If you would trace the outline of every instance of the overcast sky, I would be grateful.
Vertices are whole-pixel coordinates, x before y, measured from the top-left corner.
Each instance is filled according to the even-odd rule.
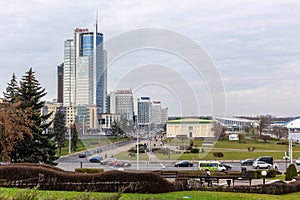
[[[95,12],[99,11],[99,21],[100,31],[105,35],[105,40],[110,39],[125,32],[145,28],[158,28],[172,31],[191,39],[204,49],[214,64],[222,80],[226,101],[226,115],[247,115],[254,116],[264,114],[271,114],[277,116],[300,116],[300,110],[300,19],[300,1],[252,0],[201,1],[197,0],[181,1],[154,0],[150,1],[132,0],[107,1],[93,0],[11,0],[9,1],[0,1],[0,29],[1,33],[0,42],[0,91],[4,91],[14,72],[20,79],[31,66],[36,73],[36,77],[47,92],[46,100],[56,99],[57,77],[57,65],[63,62],[63,43],[65,39],[72,38],[75,27],[92,29],[95,22]],[[170,115],[211,115],[213,109],[211,92],[205,80],[189,70],[189,64],[178,56],[166,52],[155,50],[145,50],[131,53],[120,58],[109,68],[108,81],[108,90],[133,88],[135,97],[143,95],[149,96],[154,100],[161,100],[164,107],[168,107]],[[155,78],[143,83],[141,73]],[[145,69],[154,69],[152,74]],[[164,84],[157,80],[164,79]],[[137,77],[141,78],[136,83]],[[147,68],[148,64],[154,64]]]

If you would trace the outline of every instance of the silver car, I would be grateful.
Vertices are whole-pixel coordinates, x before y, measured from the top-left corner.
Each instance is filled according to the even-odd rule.
[[[296,165],[300,165],[300,156],[299,158],[295,160],[295,163]]]
[[[263,161],[254,161],[252,166],[254,167],[252,168],[259,169],[263,169],[261,168],[270,169],[272,168],[272,165]]]

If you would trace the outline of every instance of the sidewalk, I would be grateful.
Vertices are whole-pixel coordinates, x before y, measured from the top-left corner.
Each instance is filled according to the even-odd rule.
[[[104,158],[105,160],[105,157],[113,157],[117,154],[122,152],[127,151],[132,147],[134,147],[136,144],[136,142],[132,140],[129,144],[123,145],[118,145],[117,143],[110,145],[109,146],[111,148],[107,148],[108,146],[107,146],[101,147],[102,151],[101,153],[98,153],[88,157],[88,160],[90,157],[99,156],[100,156]]]

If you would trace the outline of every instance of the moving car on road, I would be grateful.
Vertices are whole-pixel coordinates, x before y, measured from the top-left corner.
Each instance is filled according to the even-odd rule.
[[[96,156],[96,157],[89,158],[91,159],[88,161],[96,163],[101,163],[99,162],[103,160],[104,159],[100,156]]]
[[[219,165],[223,166],[227,169],[225,170],[231,170],[232,168],[233,167],[225,163],[220,163]]]
[[[250,158],[246,159],[241,161],[241,165],[249,165],[249,166],[253,165],[254,159]]]
[[[296,165],[300,165],[300,156],[299,158],[295,160],[295,163]]]
[[[85,158],[86,157],[86,153],[82,152],[80,153],[79,154],[79,158]]]
[[[260,157],[259,157],[255,160],[258,161],[263,161],[272,165],[273,165],[273,157],[271,156],[262,156]]]
[[[109,162],[113,162],[118,161],[114,158],[108,158],[106,159],[105,159],[101,161],[100,162],[101,165],[105,165],[109,163]]]
[[[109,166],[118,167],[129,167],[132,165],[127,161],[117,161],[113,162],[109,162],[108,164]]]
[[[178,161],[180,162],[176,162],[174,166],[177,167],[192,167],[193,165],[193,163],[188,161]]]
[[[252,166],[254,167],[252,168],[259,169],[263,169],[261,168],[270,169],[272,168],[272,165],[263,161],[254,161]]]

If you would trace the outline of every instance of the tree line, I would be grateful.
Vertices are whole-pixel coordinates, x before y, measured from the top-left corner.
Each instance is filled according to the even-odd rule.
[[[48,120],[52,113],[42,114],[41,110],[44,106],[46,102],[41,100],[46,94],[45,89],[41,87],[40,83],[35,77],[35,72],[30,68],[21,79],[19,83],[14,73],[3,94],[4,98],[2,103],[0,105],[0,160],[4,162],[24,162],[39,163],[54,164],[54,161],[59,158],[56,153],[57,148],[61,149],[65,142],[65,133],[66,131],[64,114],[58,110],[53,121],[53,128],[50,132],[49,128],[52,122]]]

